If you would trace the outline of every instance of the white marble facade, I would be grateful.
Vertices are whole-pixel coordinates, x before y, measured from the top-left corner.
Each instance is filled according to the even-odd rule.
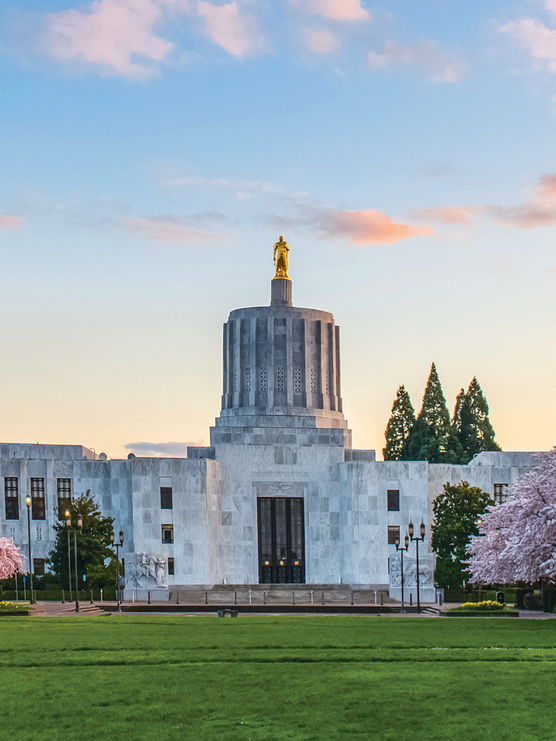
[[[388,526],[399,526],[403,538],[409,521],[426,523],[427,537],[419,552],[423,600],[433,600],[433,558],[429,548],[432,502],[446,482],[468,481],[491,493],[512,482],[531,465],[531,453],[481,453],[467,467],[419,462],[376,462],[374,452],[351,449],[351,435],[341,409],[339,332],[330,313],[291,306],[291,285],[274,281],[272,306],[233,311],[224,328],[224,372],[222,412],[211,432],[211,447],[188,449],[188,458],[139,458],[112,461],[80,446],[0,444],[0,476],[5,496],[0,508],[0,535],[11,537],[27,552],[26,496],[31,494],[31,479],[43,480],[46,519],[31,520],[33,558],[46,558],[51,547],[61,479],[69,480],[74,496],[90,488],[104,514],[115,517],[115,531],[124,530],[127,587],[162,589],[176,585],[258,584],[260,562],[257,515],[258,497],[303,498],[305,539],[304,576],[307,583],[389,588],[393,597],[400,597],[399,558],[394,546],[388,544]],[[415,596],[415,544],[406,555],[406,589]],[[387,511],[387,490],[399,491],[399,511]],[[161,508],[161,488],[171,492],[171,508]],[[7,502],[17,479],[17,506]],[[164,526],[171,526],[172,543],[164,534]]]

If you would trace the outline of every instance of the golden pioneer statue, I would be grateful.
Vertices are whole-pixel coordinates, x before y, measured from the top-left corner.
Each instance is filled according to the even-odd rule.
[[[289,279],[288,272],[288,257],[289,247],[283,236],[280,236],[279,241],[274,246],[274,263],[276,267],[275,278]]]

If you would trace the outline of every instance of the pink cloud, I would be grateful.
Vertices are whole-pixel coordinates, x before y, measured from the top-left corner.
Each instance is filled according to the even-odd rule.
[[[540,205],[526,203],[515,207],[502,207],[492,206],[487,209],[492,218],[507,226],[514,227],[525,230],[534,229],[542,227],[551,226],[556,224],[556,209],[551,209],[545,208]]]
[[[539,197],[544,200],[553,201],[556,199],[556,174],[543,175],[539,180],[538,187]]]
[[[197,7],[197,14],[204,19],[206,26],[206,34],[213,42],[235,57],[243,57],[252,56],[264,50],[266,43],[265,38],[252,17],[241,10],[238,2],[234,1],[224,5],[214,5],[204,0],[198,0]]]
[[[368,57],[368,64],[371,69],[376,70],[393,66],[406,66],[412,68],[419,68],[431,75],[433,81],[440,83],[455,83],[462,79],[465,73],[465,64],[460,60],[444,51],[436,42],[426,41],[414,45],[404,44],[389,41],[385,43],[383,52],[369,52]]]
[[[347,239],[354,244],[364,246],[370,246],[393,243],[406,239],[430,234],[433,230],[429,227],[417,227],[395,222],[388,216],[380,211],[371,209],[352,211],[347,211],[331,208],[322,210],[317,218],[318,225],[322,232],[328,236]]]
[[[556,14],[556,0],[546,0],[545,5],[546,9],[551,12],[555,14]]]
[[[440,223],[451,224],[468,224],[473,216],[480,210],[480,207],[461,207],[454,206],[448,207],[425,208],[415,212],[416,217]]]
[[[304,43],[308,50],[317,54],[330,54],[338,52],[340,47],[340,43],[338,37],[331,32],[326,30],[306,29],[304,36]]]
[[[66,61],[81,61],[102,66],[107,74],[132,78],[146,78],[156,73],[158,64],[166,58],[173,48],[173,43],[155,34],[152,27],[161,17],[165,9],[176,5],[178,0],[96,0],[89,4],[87,11],[70,10],[48,14],[46,30],[43,41],[46,51],[54,58]]]
[[[22,219],[16,216],[8,214],[0,214],[0,230],[11,230],[19,228],[22,224]]]
[[[549,70],[556,71],[556,29],[551,29],[540,21],[531,18],[527,18],[506,24],[499,29],[502,32],[508,34],[516,40],[522,48],[531,55],[534,59],[543,60],[547,65]],[[556,4],[556,0],[552,2],[547,3],[547,8],[555,12]]]
[[[367,10],[362,7],[360,0],[290,0],[290,4],[294,7],[307,14],[318,15],[332,20],[352,22],[353,21],[361,21],[370,19],[371,15]]]
[[[128,231],[136,235],[152,241],[176,244],[182,244],[204,242],[220,239],[220,235],[204,231],[194,228],[185,221],[174,217],[129,217],[123,222]]]

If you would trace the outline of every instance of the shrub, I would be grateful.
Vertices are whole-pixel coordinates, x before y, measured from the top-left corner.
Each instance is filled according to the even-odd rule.
[[[28,607],[27,605],[9,601],[0,601],[0,611],[7,612],[12,612],[27,611]]]
[[[461,608],[472,610],[483,611],[495,611],[504,609],[504,604],[493,600],[486,600],[478,602],[466,602],[461,605]]]

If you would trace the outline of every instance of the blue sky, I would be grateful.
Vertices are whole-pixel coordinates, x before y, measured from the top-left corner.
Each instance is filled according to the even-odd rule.
[[[450,406],[459,388],[477,375],[487,395],[499,440],[504,449],[545,449],[554,444],[553,421],[556,411],[554,325],[556,193],[555,127],[556,77],[556,1],[465,3],[448,0],[410,0],[372,4],[358,0],[98,0],[94,2],[7,2],[0,12],[0,71],[2,86],[0,208],[0,251],[3,269],[1,346],[4,358],[0,439],[48,442],[81,442],[120,456],[135,442],[204,441],[220,400],[220,327],[232,307],[268,303],[272,243],[283,232],[290,243],[295,303],[332,310],[343,332],[343,395],[356,446],[379,448],[396,386],[405,382],[418,408],[431,361],[436,361]]]

